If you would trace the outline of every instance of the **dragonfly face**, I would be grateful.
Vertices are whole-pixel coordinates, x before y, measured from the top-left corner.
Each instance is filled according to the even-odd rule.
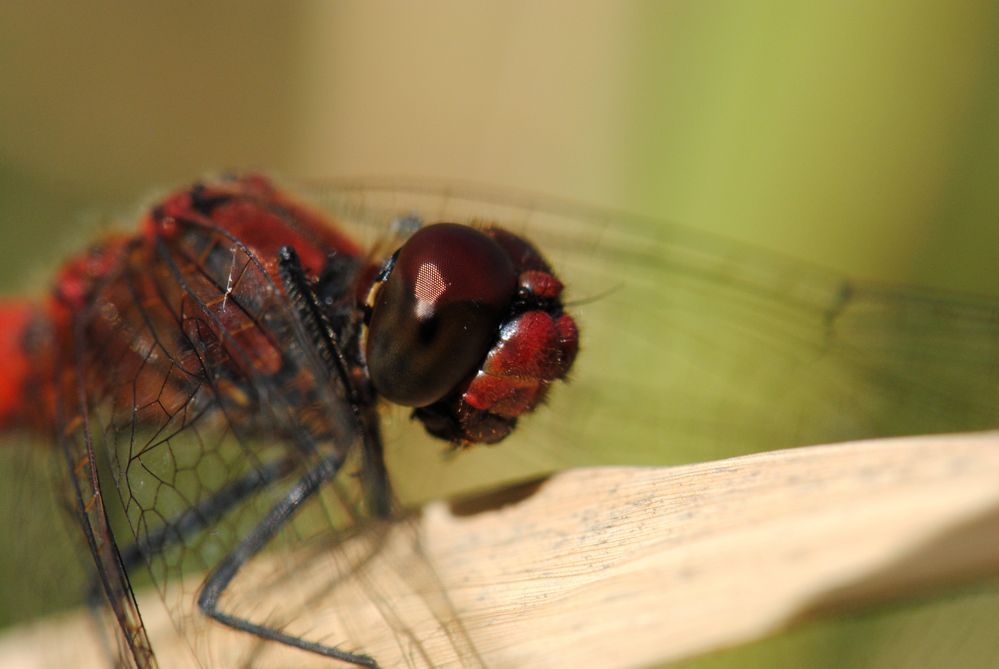
[[[460,445],[500,442],[515,428],[517,417],[541,404],[552,382],[566,377],[577,353],[578,337],[574,320],[563,312],[561,299],[562,286],[538,252],[523,239],[497,228],[476,229],[454,224],[435,224],[416,232],[386,264],[371,292],[364,348],[371,381],[380,395],[396,403],[416,407],[414,414],[431,434]]]

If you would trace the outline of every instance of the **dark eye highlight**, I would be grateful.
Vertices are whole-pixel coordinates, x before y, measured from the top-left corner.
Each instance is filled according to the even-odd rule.
[[[492,238],[471,227],[444,223],[429,226],[417,231],[400,249],[396,261],[376,296],[366,339],[366,356],[371,380],[379,394],[396,403],[414,407],[425,406],[443,398],[477,370],[496,337],[502,320],[516,294],[517,273],[507,253]]]

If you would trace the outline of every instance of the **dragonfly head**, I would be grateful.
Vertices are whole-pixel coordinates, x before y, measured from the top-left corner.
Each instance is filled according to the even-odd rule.
[[[499,227],[478,228],[442,222],[419,229],[384,265],[368,295],[368,317],[362,345],[371,381],[378,393],[390,401],[414,408],[414,415],[431,434],[461,446],[498,443],[515,428],[518,416],[534,410],[543,401],[552,383],[566,377],[578,350],[578,333],[574,320],[564,312],[561,298],[563,286],[536,248],[526,240]]]

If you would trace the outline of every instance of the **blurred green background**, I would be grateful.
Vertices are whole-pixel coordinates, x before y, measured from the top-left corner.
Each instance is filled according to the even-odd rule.
[[[994,294],[999,224],[999,5],[988,0],[943,3],[905,0],[890,2],[431,2],[242,2],[136,4],[100,0],[79,5],[49,1],[0,4],[0,288],[7,294],[41,294],[58,260],[94,236],[108,216],[128,219],[147,195],[217,169],[256,167],[297,178],[378,175],[429,176],[537,191],[680,222],[858,276]],[[995,645],[996,595],[971,590],[819,625],[697,662],[690,666],[984,666],[999,659]],[[37,488],[20,483],[22,507],[7,516],[22,524]],[[18,600],[0,614],[7,621],[31,605]],[[3,587],[18,579],[11,565],[0,577]]]

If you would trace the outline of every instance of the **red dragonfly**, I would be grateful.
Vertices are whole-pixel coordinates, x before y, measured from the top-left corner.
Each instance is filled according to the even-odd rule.
[[[376,402],[380,398],[408,407],[429,433],[459,448],[500,442],[544,399],[552,383],[566,376],[577,354],[577,326],[561,305],[562,285],[531,243],[501,228],[441,223],[420,227],[386,261],[377,264],[328,221],[256,175],[196,184],[151,207],[137,234],[108,237],[63,265],[49,298],[41,305],[9,303],[0,312],[8,367],[0,387],[1,424],[53,434],[64,463],[68,495],[97,568],[97,579],[122,635],[125,660],[143,669],[157,664],[131,589],[128,571],[140,561],[149,564],[163,588],[211,552],[219,556],[195,599],[202,614],[236,630],[360,666],[376,666],[371,657],[287,633],[269,621],[227,611],[219,602],[242,565],[260,551],[346,466],[360,470],[367,515],[388,518],[394,502],[384,462]],[[106,466],[118,491],[126,529],[115,529],[108,512],[112,496],[101,472]]]
[[[992,300],[851,282],[821,270],[659,222],[547,200],[395,183],[336,184],[315,194],[324,214],[304,206],[257,176],[199,184],[169,197],[149,211],[138,234],[112,237],[64,266],[45,305],[7,304],[4,349],[10,361],[0,393],[4,422],[55,435],[71,495],[132,665],[156,666],[129,583],[144,564],[183,633],[196,635],[206,613],[245,633],[361,665],[373,662],[360,652],[329,645],[248,604],[235,616],[219,605],[241,566],[256,552],[304,545],[394,507],[380,444],[400,445],[393,473],[409,472],[421,455],[412,435],[382,437],[376,407],[380,398],[409,406],[426,431],[467,452],[434,480],[445,491],[449,476],[466,484],[529,473],[567,464],[675,462],[840,439],[987,428],[995,425],[999,403],[999,303]],[[418,260],[427,235],[438,235],[427,244],[499,247],[463,264],[460,290],[474,292],[477,307],[456,307],[455,328],[424,347],[421,320],[445,282]],[[550,404],[499,449],[464,449],[470,443],[499,441],[544,398]],[[566,387],[547,395],[551,383],[567,375],[577,349],[576,319],[583,323],[585,354]],[[564,312],[561,283],[551,268],[583,301]],[[479,229],[427,226],[422,221],[478,222]],[[389,414],[388,431],[405,430]],[[190,586],[190,576],[206,573],[207,580]],[[369,253],[352,239],[368,236]],[[405,476],[395,477],[395,489],[410,485]],[[252,603],[253,584],[241,594]]]

